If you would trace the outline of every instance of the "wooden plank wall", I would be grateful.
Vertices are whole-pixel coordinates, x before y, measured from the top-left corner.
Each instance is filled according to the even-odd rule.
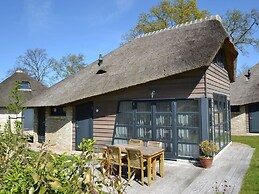
[[[96,145],[99,149],[107,144],[111,144],[114,130],[115,119],[116,115],[118,102],[121,100],[142,99],[151,99],[151,91],[156,90],[154,98],[205,98],[205,81],[204,76],[206,69],[196,69],[198,70],[191,71],[159,80],[136,86],[99,96],[93,99],[94,104],[94,108],[93,110],[94,114],[93,127],[93,136],[96,141]]]
[[[206,80],[207,92],[207,96],[208,98],[212,98],[213,97],[213,93],[216,93],[226,95],[229,100],[230,96],[230,82],[227,70],[223,68],[216,64],[212,63],[209,67],[206,72]]]

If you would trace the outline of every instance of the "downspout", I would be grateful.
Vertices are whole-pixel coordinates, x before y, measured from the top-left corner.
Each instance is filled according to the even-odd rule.
[[[208,68],[205,72],[204,77],[205,93],[205,97],[206,99],[208,95],[207,94],[207,72]]]

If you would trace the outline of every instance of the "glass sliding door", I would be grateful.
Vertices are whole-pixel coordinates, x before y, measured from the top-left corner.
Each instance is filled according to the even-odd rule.
[[[197,100],[177,100],[176,103],[177,125],[177,136],[178,156],[181,157],[190,157],[197,158],[199,155],[199,148],[198,144],[199,144],[201,140],[200,113],[200,108],[199,101]]]
[[[133,117],[133,106],[132,101],[123,101],[121,102],[120,102],[118,111],[116,117],[115,126],[114,140],[114,144],[123,144],[128,143],[128,140],[134,137],[134,133],[133,126],[134,128]]]
[[[154,124],[155,135],[154,140],[162,142],[162,145],[165,150],[166,156],[166,157],[173,158],[174,156],[174,147],[173,143],[174,141],[174,137],[173,116],[172,102],[170,101],[164,101],[162,102],[156,102],[154,112],[155,121]]]
[[[145,141],[152,140],[152,109],[151,102],[137,102],[136,105],[136,123],[137,139],[141,139]]]
[[[197,158],[199,155],[199,144],[201,140],[201,123],[200,108],[201,104],[199,99],[192,99],[180,100],[170,99],[168,100],[143,100],[121,101],[119,104],[115,125],[114,134],[114,144],[123,143],[128,143],[129,139],[133,138],[136,139],[142,139],[145,143],[150,140],[162,142],[163,147],[165,150],[165,157],[173,159],[176,158]]]

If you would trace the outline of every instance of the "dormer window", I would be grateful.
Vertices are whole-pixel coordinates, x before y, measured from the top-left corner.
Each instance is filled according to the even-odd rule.
[[[29,82],[27,81],[21,81],[23,82],[19,82],[18,90],[23,91],[31,91],[31,87]]]
[[[213,60],[213,63],[215,63],[223,68],[225,68],[226,62],[225,53],[223,49],[221,48],[216,55]]]

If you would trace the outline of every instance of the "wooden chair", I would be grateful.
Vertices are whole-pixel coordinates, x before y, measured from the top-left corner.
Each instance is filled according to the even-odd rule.
[[[143,155],[141,150],[137,149],[130,148],[126,148],[127,152],[128,170],[128,178],[130,181],[131,173],[131,168],[137,169],[141,171],[141,182],[143,186],[144,184],[144,171],[146,168],[146,164],[147,166],[146,160],[143,159]]]
[[[118,165],[119,171],[119,177],[121,178],[122,171],[122,167],[126,162],[123,160],[126,159],[126,154],[122,154],[121,151],[120,147],[114,145],[110,145],[108,146],[107,147],[107,152],[108,160],[108,164],[114,165],[112,164]],[[107,169],[110,171],[108,171],[108,175],[110,175],[110,173],[111,169]]]
[[[162,142],[152,141],[148,141],[147,143],[147,147],[152,147],[161,148],[162,150]]]
[[[162,149],[162,142],[152,141],[148,141],[147,143],[147,147],[151,147],[160,148]],[[153,173],[152,171],[153,177],[153,179],[156,179],[156,166],[157,162],[156,161],[158,160],[160,164],[160,157],[158,157],[154,159],[156,160],[154,161],[152,161],[153,167],[152,165],[152,169]],[[160,169],[160,166],[159,167]]]
[[[129,142],[129,144],[139,146],[143,146],[143,141],[138,139],[130,139]]]

